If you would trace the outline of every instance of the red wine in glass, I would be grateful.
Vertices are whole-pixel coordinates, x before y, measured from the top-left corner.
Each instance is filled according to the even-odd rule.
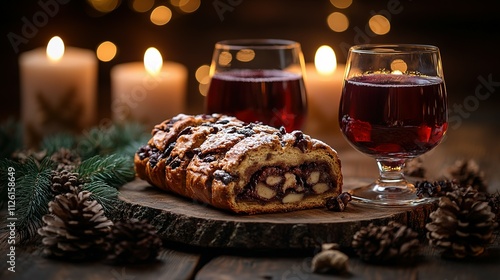
[[[442,139],[447,129],[446,96],[444,84],[442,78],[411,75],[383,74],[370,74],[366,75],[353,77],[345,81],[339,111],[339,117],[341,129],[348,141],[360,151],[376,158],[412,158],[420,155],[437,146]]]
[[[241,70],[236,69],[223,72],[216,73],[212,78],[206,100],[206,113],[219,113],[231,115],[243,121],[248,122],[260,121],[261,122],[277,128],[284,126],[287,131],[301,129],[306,112],[306,104],[305,89],[303,79],[300,74],[287,72],[280,70],[253,70],[249,69]]]

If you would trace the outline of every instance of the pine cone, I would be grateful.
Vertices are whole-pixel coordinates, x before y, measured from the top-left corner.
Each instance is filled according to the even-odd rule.
[[[460,188],[448,193],[444,196],[440,198],[438,209],[430,214],[431,222],[425,226],[428,231],[427,236],[431,245],[442,249],[443,257],[456,258],[464,258],[470,256],[476,256],[480,255],[484,252],[486,247],[493,240],[493,230],[496,226],[495,220],[495,214],[491,212],[491,209],[484,195],[471,187],[466,189]]]
[[[64,169],[60,171],[52,171],[52,183],[51,188],[52,192],[56,194],[73,193],[77,194],[79,192],[83,189],[83,184],[78,177],[78,173],[74,173]]]
[[[460,186],[466,188],[471,185],[472,187],[480,192],[487,192],[487,185],[484,179],[484,172],[481,171],[478,164],[473,160],[457,160],[447,171],[447,177],[451,179],[457,180]]]
[[[110,253],[108,256],[108,260],[114,263],[133,263],[150,261],[155,259],[162,246],[162,242],[153,226],[145,221],[141,221],[136,219],[132,219],[127,221],[122,221],[116,222],[111,232],[107,238],[111,244],[110,249]]]
[[[57,164],[56,171],[60,171],[64,170],[73,171],[81,162],[81,160],[77,153],[68,149],[64,148],[62,148],[52,154],[51,159],[53,161]]]
[[[390,221],[387,226],[376,226],[371,223],[368,227],[364,227],[355,233],[351,245],[359,257],[363,260],[369,262],[383,262],[400,260],[399,261],[412,259],[418,255],[419,244],[418,235],[416,232],[406,226],[393,221]]]
[[[497,191],[497,192],[488,196],[488,204],[491,208],[492,212],[496,215],[496,219],[495,219],[498,225],[498,222],[500,222],[500,192]]]
[[[443,196],[448,192],[453,191],[460,187],[456,181],[442,180],[444,181],[436,181],[432,182],[428,181],[419,181],[415,183],[416,194],[419,198],[426,197],[439,197]]]
[[[94,200],[89,199],[91,193],[87,191],[82,191],[77,194],[73,193],[69,193],[57,195],[54,200],[49,203],[49,214],[44,215],[43,220],[46,225],[37,231],[43,237],[44,253],[49,256],[73,260],[80,260],[103,257],[107,248],[109,247],[106,243],[106,237],[111,230],[113,223],[104,216],[104,212],[101,205]]]

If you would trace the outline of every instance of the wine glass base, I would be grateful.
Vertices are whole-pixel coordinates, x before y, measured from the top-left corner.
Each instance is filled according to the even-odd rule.
[[[416,195],[416,190],[412,184],[390,187],[382,185],[377,182],[360,187],[353,188],[348,192],[351,194],[353,201],[360,202],[364,204],[368,204],[380,206],[396,207],[413,206],[433,202],[436,198],[423,197],[421,198]]]

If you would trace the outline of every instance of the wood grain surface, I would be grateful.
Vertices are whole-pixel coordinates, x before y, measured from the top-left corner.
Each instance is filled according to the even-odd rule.
[[[116,216],[123,218],[133,218],[146,219],[158,229],[160,235],[167,240],[195,246],[221,248],[274,249],[310,249],[324,242],[335,242],[346,246],[350,244],[353,235],[361,227],[370,223],[385,224],[392,220],[407,224],[417,230],[423,230],[427,216],[434,208],[435,204],[429,204],[413,207],[394,208],[386,207],[371,207],[355,203],[350,203],[344,212],[333,212],[323,208],[283,213],[251,215],[238,215],[227,212],[181,197],[159,190],[144,181],[138,180],[124,186],[120,192],[121,203],[116,209]]]

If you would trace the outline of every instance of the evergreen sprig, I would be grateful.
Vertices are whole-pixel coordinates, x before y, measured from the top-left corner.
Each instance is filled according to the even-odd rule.
[[[114,207],[117,200],[118,194],[118,190],[110,186],[110,185],[103,181],[96,179],[96,180],[89,182],[84,185],[83,189],[92,193],[89,199],[96,200],[100,204],[101,204],[103,208],[106,215],[109,216],[113,207]]]
[[[105,156],[97,155],[85,160],[77,167],[75,172],[79,174],[81,180],[88,182],[101,181],[114,188],[118,188],[124,184],[133,180],[135,175],[133,160],[130,155],[113,154]]]
[[[58,134],[50,135],[44,138],[41,142],[40,149],[45,150],[48,155],[51,155],[61,149],[65,148],[70,150],[75,148],[78,141],[76,136],[72,134],[66,133],[60,133]]]
[[[48,204],[53,197],[50,190],[51,178],[51,174],[54,164],[47,156],[40,162],[30,156],[25,163],[19,166],[15,173],[16,180],[15,201],[15,217],[17,218],[16,225],[21,240],[27,239],[35,235],[37,230],[42,224],[42,216],[48,212]]]

